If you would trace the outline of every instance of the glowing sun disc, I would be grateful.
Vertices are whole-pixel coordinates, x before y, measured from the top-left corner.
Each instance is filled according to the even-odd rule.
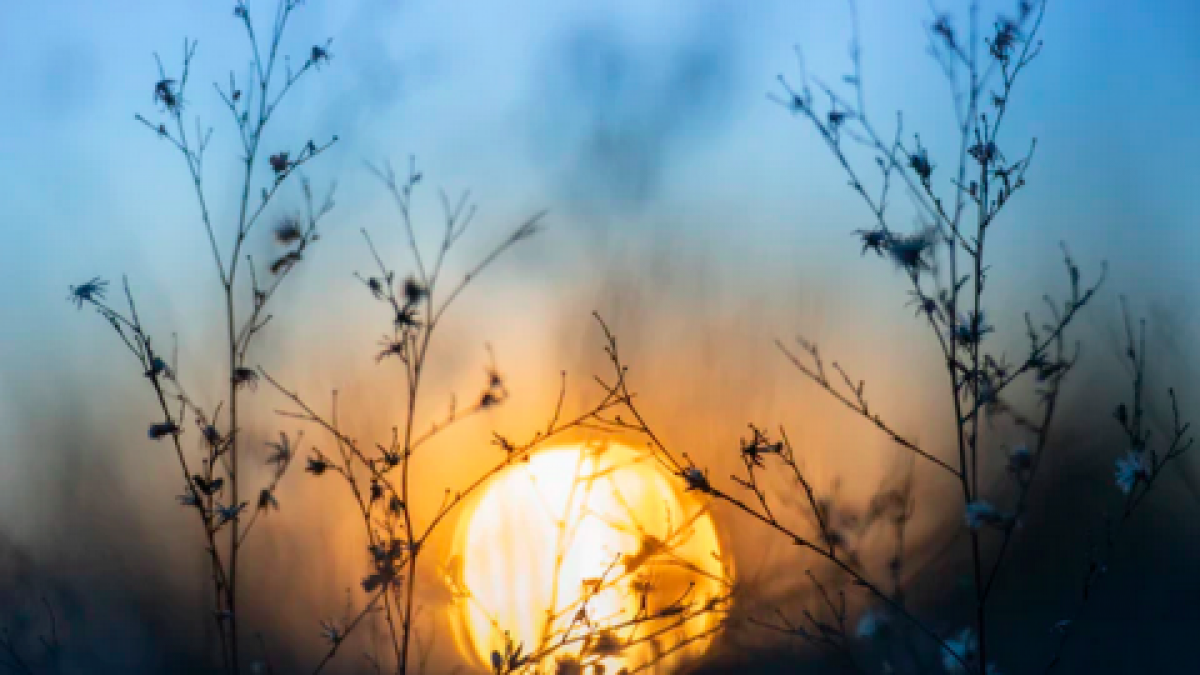
[[[622,667],[660,673],[704,652],[717,628],[733,571],[722,556],[716,527],[703,502],[677,488],[680,482],[647,454],[622,445],[590,443],[549,448],[499,474],[483,491],[460,523],[450,564],[450,583],[456,595],[457,635],[460,648],[490,668],[494,651],[504,655],[507,643],[524,646],[523,654],[545,654],[541,662],[560,665],[563,671],[618,673]]]

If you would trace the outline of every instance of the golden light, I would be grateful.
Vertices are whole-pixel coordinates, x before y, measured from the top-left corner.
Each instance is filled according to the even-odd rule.
[[[518,646],[547,672],[616,674],[623,669],[661,673],[705,651],[715,634],[725,607],[732,570],[722,556],[716,528],[703,502],[679,489],[681,481],[661,467],[649,453],[610,443],[587,443],[548,449],[498,475],[480,495],[459,526],[448,578],[455,592],[458,646],[491,669],[494,652],[503,656],[507,645]]]

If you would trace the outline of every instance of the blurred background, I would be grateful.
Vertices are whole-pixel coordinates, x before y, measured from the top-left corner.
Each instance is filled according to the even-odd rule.
[[[345,423],[358,438],[385,440],[404,408],[400,371],[374,360],[390,319],[353,274],[374,269],[363,227],[402,276],[411,266],[394,203],[363,162],[405,164],[414,155],[425,176],[414,210],[427,248],[441,235],[438,187],[453,195],[469,190],[480,214],[449,264],[460,275],[531,213],[548,208],[545,231],[504,258],[461,299],[441,332],[422,412],[430,423],[455,394],[472,397],[482,383],[490,343],[513,398],[445,435],[417,463],[429,490],[413,508],[435,509],[444,488],[461,485],[498,458],[491,431],[525,438],[546,421],[567,371],[567,405],[579,411],[599,395],[592,376],[609,374],[594,310],[617,332],[646,416],[671,447],[687,452],[719,482],[738,466],[737,443],[751,424],[788,430],[816,487],[858,505],[904,468],[898,449],[791,369],[773,342],[802,335],[867,383],[872,405],[905,434],[948,456],[944,387],[935,345],[911,312],[903,276],[887,263],[862,255],[852,233],[873,221],[811,126],[767,98],[783,92],[775,77],[798,78],[797,45],[808,73],[836,84],[851,71],[852,14],[844,2],[609,2],[309,0],[296,15],[282,48],[298,62],[329,37],[332,60],[289,92],[265,143],[270,150],[338,136],[339,142],[305,171],[319,192],[336,181],[336,208],[322,224],[322,237],[281,293],[269,334],[252,358],[319,407],[338,390]],[[6,319],[0,325],[0,604],[17,630],[39,631],[42,594],[57,608],[71,672],[202,672],[207,589],[194,522],[172,500],[180,491],[174,457],[144,434],[157,412],[137,366],[102,320],[66,302],[69,285],[127,274],[148,326],[162,343],[177,334],[180,377],[205,405],[216,405],[222,381],[206,365],[224,349],[218,283],[182,157],[133,117],[157,119],[155,51],[177,73],[185,36],[199,40],[186,111],[216,128],[204,177],[220,240],[230,242],[240,176],[235,130],[210,85],[248,69],[246,37],[230,3],[134,0],[7,3],[0,10],[0,182],[4,187],[0,265]],[[1191,155],[1200,145],[1199,6],[1186,1],[1050,0],[1041,33],[1046,47],[1016,86],[1002,138],[1016,153],[1038,138],[1028,186],[1010,205],[992,233],[991,315],[1015,354],[1024,341],[1023,313],[1067,289],[1059,241],[1066,241],[1087,280],[1109,263],[1108,282],[1073,330],[1085,358],[1069,384],[1055,449],[994,611],[1005,627],[996,635],[1005,672],[1026,672],[1049,654],[1052,626],[1076,599],[1088,538],[1120,504],[1111,467],[1123,450],[1110,412],[1130,391],[1121,363],[1119,295],[1150,321],[1152,406],[1165,419],[1164,388],[1175,386],[1186,414],[1200,412],[1196,357],[1200,174]],[[1179,463],[1118,547],[1110,577],[1060,672],[1176,672],[1200,623],[1200,542],[1192,458]],[[318,618],[340,614],[363,569],[366,554],[343,487],[294,471],[279,494],[283,510],[257,531],[249,594],[278,663],[299,667],[317,656]],[[868,112],[886,135],[902,109],[906,133],[919,132],[935,164],[954,165],[953,108],[940,68],[927,52],[931,6],[918,0],[860,0],[858,14]],[[910,576],[917,602],[947,635],[960,625],[954,536],[962,517],[955,487],[919,463]],[[763,606],[805,606],[813,600],[803,571],[817,564],[736,518],[719,519],[751,598]],[[718,643],[713,671],[828,672],[819,653],[784,651],[770,636],[740,636]],[[303,426],[273,413],[287,402],[261,385],[249,434],[264,442]],[[272,218],[302,206],[294,184],[278,198]],[[447,638],[435,646],[439,670],[460,662]],[[423,601],[434,617],[449,600],[433,587]],[[982,2],[984,22],[1016,3]],[[361,672],[366,665],[348,653],[336,672]],[[262,228],[250,251],[269,251],[269,231]],[[965,2],[940,8],[963,25]],[[273,2],[256,0],[251,14],[269,18]]]

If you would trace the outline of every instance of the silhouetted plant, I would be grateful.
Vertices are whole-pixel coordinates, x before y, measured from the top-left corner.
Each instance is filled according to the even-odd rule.
[[[1000,329],[990,323],[984,286],[993,270],[986,256],[988,239],[1010,199],[1025,187],[1035,143],[1022,155],[1010,160],[1000,133],[1019,74],[1038,56],[1045,3],[1020,1],[1015,15],[998,17],[984,38],[978,27],[979,3],[971,3],[969,37],[963,39],[949,13],[939,15],[928,27],[932,53],[952,86],[959,154],[950,162],[936,163],[918,135],[904,142],[903,116],[898,116],[895,136],[883,137],[870,121],[865,104],[855,6],[850,4],[855,21],[849,96],[802,71],[798,86],[781,77],[784,95],[770,97],[811,124],[870,211],[872,226],[854,232],[867,252],[890,261],[906,281],[917,318],[928,324],[944,364],[949,428],[954,430],[952,458],[903,436],[871,407],[865,384],[836,362],[828,362],[817,345],[800,338],[796,348],[777,344],[800,373],[912,455],[958,485],[971,570],[971,624],[947,633],[906,607],[901,587],[904,526],[912,512],[911,483],[877,493],[864,517],[838,523],[830,497],[818,496],[801,470],[783,429],[777,440],[756,427],[738,449],[745,473],[731,478],[749,500],[721,488],[685,454],[669,450],[626,395],[632,418],[624,428],[645,437],[689,489],[712,496],[825,559],[846,579],[867,591],[868,608],[851,630],[845,587],[835,579],[836,589],[809,573],[824,607],[798,623],[777,608],[767,619],[752,618],[752,623],[841,653],[850,668],[863,672],[858,639],[881,637],[885,625],[922,632],[936,649],[934,660],[948,672],[997,673],[991,654],[988,607],[1014,535],[1027,515],[1028,497],[1044,459],[1055,444],[1050,437],[1065,380],[1077,363],[1080,348],[1067,343],[1066,330],[1095,295],[1106,273],[1088,286],[1064,244],[1063,251],[1068,284],[1064,301],[1047,300],[1047,318],[1041,322],[1026,312],[1027,352],[1013,364],[994,351],[993,336]],[[1133,403],[1119,406],[1116,415],[1130,450],[1116,462],[1116,483],[1127,496],[1121,522],[1142,502],[1165,465],[1191,447],[1172,392],[1173,427],[1163,450],[1150,450],[1143,406],[1145,344],[1129,329],[1127,354],[1134,381]],[[873,580],[848,542],[858,528],[877,520],[893,524],[897,548],[889,563],[893,589]],[[787,524],[770,505],[759,475],[772,469],[790,473],[810,510],[811,534]],[[898,185],[912,199],[920,225],[915,233],[896,228],[889,200]],[[983,481],[987,457],[1003,452],[1011,487],[1007,499]],[[605,326],[610,361],[621,379],[611,387],[614,394],[627,394],[626,366]],[[851,148],[875,155],[875,188],[850,157]],[[1089,561],[1084,597],[1104,568],[1100,556]],[[1013,391],[1017,382],[1032,383],[1035,409]],[[911,672],[928,672],[927,658],[910,649]],[[884,672],[900,672],[902,663],[884,659]],[[1072,620],[1054,626],[1065,643]]]
[[[328,42],[313,47],[295,70],[280,47],[290,19],[303,0],[279,0],[265,40],[257,31],[259,26],[245,2],[237,0],[232,15],[245,29],[252,61],[249,81],[239,82],[231,70],[228,86],[214,85],[231,116],[243,154],[240,160],[240,195],[236,205],[236,219],[226,227],[212,215],[205,183],[207,152],[213,129],[196,120],[194,130],[185,116],[189,101],[191,67],[198,43],[184,39],[181,69],[173,74],[155,54],[158,70],[152,97],[160,109],[153,115],[136,115],[136,119],[175,149],[183,159],[197,199],[200,220],[210,247],[223,302],[221,315],[213,320],[226,330],[226,353],[223,362],[212,367],[226,376],[227,390],[221,403],[207,410],[188,391],[174,355],[161,348],[140,316],[128,281],[123,282],[124,310],[106,301],[107,282],[98,277],[71,289],[70,300],[79,307],[92,306],[107,321],[135,357],[158,403],[160,418],[148,424],[148,438],[172,443],[184,485],[178,503],[195,512],[204,535],[213,592],[213,612],[225,671],[239,674],[243,662],[238,597],[239,555],[259,513],[278,506],[274,492],[291,462],[291,448],[285,436],[269,462],[273,468],[270,481],[260,489],[249,486],[243,473],[247,423],[241,398],[256,389],[258,380],[252,348],[273,317],[266,310],[284,281],[319,239],[317,225],[333,208],[332,193],[318,203],[307,178],[300,178],[305,211],[280,216],[272,234],[277,246],[276,258],[264,264],[243,251],[253,234],[265,227],[269,208],[288,180],[337,141],[306,141],[269,147],[266,132],[288,93],[304,75],[329,61]],[[204,440],[199,459],[180,441],[189,415]],[[247,520],[248,507],[255,515]]]
[[[492,443],[503,453],[491,466],[460,489],[447,489],[443,501],[432,514],[415,514],[411,508],[412,458],[443,431],[470,416],[505,403],[509,393],[493,359],[484,369],[484,383],[466,407],[452,404],[444,417],[435,418],[424,432],[417,429],[428,416],[420,406],[423,378],[428,369],[432,340],[450,306],[504,251],[534,235],[544,214],[537,214],[520,225],[459,279],[444,290],[446,257],[465,233],[476,212],[467,195],[454,201],[441,194],[445,222],[440,243],[432,260],[419,249],[410,204],[423,176],[411,162],[407,176],[399,179],[391,168],[373,169],[395,199],[414,271],[401,281],[394,268],[385,263],[366,230],[362,231],[376,266],[374,273],[355,275],[375,300],[384,306],[392,329],[381,340],[376,362],[395,362],[403,369],[405,402],[403,420],[386,443],[364,444],[351,435],[339,424],[336,392],[330,412],[323,415],[268,372],[263,377],[294,403],[296,410],[281,414],[316,425],[333,438],[337,454],[318,452],[308,459],[308,472],[316,476],[337,475],[345,483],[363,523],[365,543],[371,566],[360,584],[368,599],[342,623],[327,621],[323,628],[330,647],[315,671],[319,673],[369,615],[383,614],[397,673],[423,672],[426,655],[417,655],[417,613],[414,607],[421,583],[447,583],[460,602],[471,602],[471,591],[455,574],[455,561],[449,562],[445,580],[422,580],[418,565],[431,537],[456,509],[503,471],[523,461],[548,441],[585,428],[595,434],[616,430],[605,413],[626,403],[628,395],[609,387],[594,405],[568,418],[563,408],[567,382],[565,372],[556,405],[547,424],[522,443],[496,434]],[[617,558],[596,585],[560,610],[550,607],[545,628],[536,644],[515,644],[496,620],[497,637],[504,637],[505,648],[493,651],[491,667],[496,674],[539,672],[553,661],[556,673],[593,672],[599,659],[655,639],[698,614],[723,610],[723,602],[692,603],[686,594],[670,607],[645,606],[634,616],[611,622],[589,620],[589,602],[602,590],[629,583],[637,571]],[[642,562],[671,555],[671,542],[660,542],[654,550],[644,552]],[[370,657],[377,670],[383,667],[383,657],[377,653]],[[576,476],[582,490],[590,484],[586,476]],[[564,629],[557,619],[573,616]]]

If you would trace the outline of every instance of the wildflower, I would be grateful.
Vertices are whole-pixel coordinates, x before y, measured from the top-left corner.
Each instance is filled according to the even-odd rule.
[[[833,110],[828,113],[828,120],[831,128],[835,129],[845,122],[847,117],[847,113],[843,111],[839,111]]]
[[[383,485],[376,479],[372,479],[370,487],[370,502],[373,503],[382,499],[384,494]]]
[[[320,621],[321,629],[321,636],[332,644],[337,645],[344,639],[345,633],[332,619]]]
[[[167,436],[172,436],[177,435],[183,431],[172,421],[166,422],[151,424],[148,430],[148,435],[150,439],[157,440],[161,439]]]
[[[770,443],[765,434],[752,426],[753,438],[749,441],[741,440],[741,453],[745,461],[759,467],[763,466],[762,456],[766,454],[781,454],[783,447],[782,442]]]
[[[244,4],[239,2],[234,9],[234,15],[236,18],[247,19],[248,17],[248,13],[247,9]]]
[[[376,358],[377,363],[390,356],[395,356],[404,361],[407,350],[407,340],[404,338],[397,339],[384,335],[379,344],[382,348]]]
[[[711,490],[711,486],[704,472],[695,466],[684,469],[680,474],[684,478],[688,485],[687,490],[697,490],[703,492],[707,492]]]
[[[957,637],[946,641],[945,646],[946,653],[942,655],[943,666],[946,671],[954,673],[963,671],[963,663],[970,665],[974,662],[978,648],[978,641],[971,628],[964,628]]]
[[[301,228],[299,219],[294,216],[285,216],[281,218],[274,231],[274,235],[277,242],[281,244],[289,244],[299,240],[304,236]]]
[[[1020,444],[1012,449],[1009,453],[1009,458],[1008,467],[1009,471],[1019,476],[1030,470],[1033,464],[1033,456],[1031,451],[1026,444]]]
[[[861,255],[865,255],[868,250],[872,250],[882,257],[884,253],[884,248],[888,242],[889,238],[889,234],[886,229],[882,228],[876,230],[858,230],[854,233],[861,237],[863,244]]]
[[[261,510],[279,509],[279,505],[272,490],[268,488],[263,488],[260,492],[256,507]]]
[[[911,274],[915,274],[921,270],[929,268],[929,263],[926,258],[927,254],[931,251],[934,243],[932,232],[920,232],[912,235],[889,235],[887,250],[896,263]]]
[[[376,277],[371,277],[366,282],[367,285],[372,294],[377,300],[385,300],[384,291],[385,286],[383,281]]]
[[[997,23],[995,37],[988,41],[989,49],[993,57],[1000,61],[1008,61],[1018,38],[1016,25],[1011,19],[1003,19]]]
[[[289,463],[294,453],[290,440],[285,433],[280,432],[280,439],[279,443],[269,442],[266,444],[274,450],[273,454],[269,455],[266,461],[267,464],[273,464],[281,468]]]
[[[217,521],[213,526],[218,528],[239,517],[246,506],[245,501],[240,504],[226,506],[216,505],[214,512]]]
[[[204,440],[212,446],[217,447],[222,443],[223,439],[219,431],[215,426],[210,424],[203,427],[202,432]]]
[[[504,672],[505,660],[498,650],[493,650],[491,653],[491,661],[493,672],[499,675]]]
[[[192,476],[192,480],[194,484],[199,491],[207,496],[211,496],[221,490],[224,480],[219,477],[209,480],[197,474]]]
[[[1007,521],[1007,517],[986,501],[977,501],[970,502],[966,507],[965,514],[966,523],[971,530],[978,530],[982,525],[986,524],[998,526],[1002,525]]]
[[[497,394],[490,390],[486,390],[481,394],[478,405],[480,409],[487,409],[501,402],[501,398]]]
[[[186,507],[200,507],[201,505],[200,499],[196,493],[189,488],[185,494],[177,496],[177,500],[180,505]]]
[[[245,367],[238,367],[233,370],[231,379],[233,384],[239,388],[244,386],[252,389],[256,389],[259,376],[253,369]]]
[[[927,183],[930,179],[934,167],[928,158],[927,152],[924,148],[918,147],[917,151],[909,157],[909,167],[916,173],[923,183]]]
[[[306,471],[316,476],[321,476],[331,465],[322,457],[318,456],[316,457],[308,458],[307,463]]]
[[[924,314],[930,318],[942,316],[936,300],[929,296],[924,295],[920,290],[914,290],[909,293],[913,295],[913,299],[908,304],[917,307],[916,316]]]
[[[163,79],[156,83],[154,89],[154,101],[161,101],[166,109],[171,112],[176,112],[179,110],[181,103],[178,93],[174,90],[175,80],[171,79]]]
[[[160,357],[156,356],[152,358],[150,368],[144,373],[147,378],[153,379],[163,374],[166,378],[171,379],[172,375],[170,370],[165,361]]]
[[[981,342],[984,335],[994,331],[992,326],[987,325],[983,311],[977,312],[973,311],[961,317],[955,329],[955,336],[960,343],[966,345],[977,345]]]
[[[994,142],[989,141],[985,143],[981,142],[974,145],[968,149],[968,154],[982,165],[986,165],[995,161],[999,156],[998,148]]]
[[[1149,479],[1149,467],[1144,454],[1131,449],[1127,454],[1116,461],[1116,482],[1121,491],[1125,494],[1129,494],[1138,482]]]
[[[404,281],[404,292],[405,300],[407,305],[414,305],[427,296],[428,290],[419,282],[414,277],[410,276]]]
[[[887,617],[873,609],[868,609],[860,618],[857,625],[856,633],[859,638],[869,638],[874,637],[887,622]]]
[[[322,61],[327,62],[330,58],[327,48],[315,44],[311,49],[309,60],[313,65],[319,65]]]
[[[108,282],[98,277],[94,278],[78,286],[71,286],[70,289],[69,301],[74,302],[80,310],[85,302],[94,303],[103,298]]]
[[[405,504],[398,496],[393,496],[389,502],[389,511],[395,515],[400,515],[406,508]]]
[[[293,164],[289,161],[288,152],[282,152],[269,156],[269,163],[277,178],[281,178]]]
[[[420,327],[421,323],[416,317],[418,313],[414,305],[406,305],[397,311],[394,323],[397,328],[416,328]]]
[[[1064,619],[1059,621],[1054,624],[1052,631],[1057,633],[1061,635],[1066,633],[1072,623],[1072,621],[1068,619]]]

